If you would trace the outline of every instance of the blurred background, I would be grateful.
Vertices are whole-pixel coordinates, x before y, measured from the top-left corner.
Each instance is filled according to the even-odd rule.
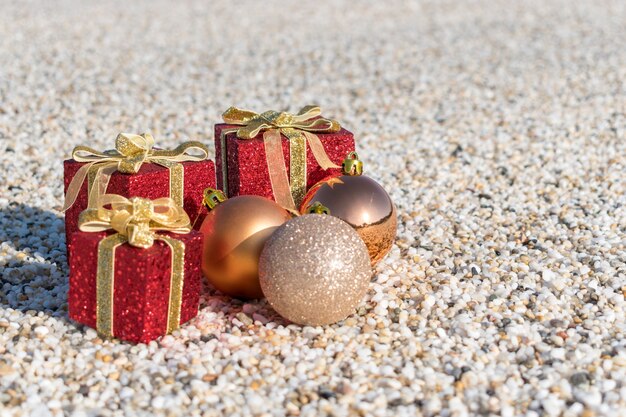
[[[359,415],[624,416],[626,350],[624,313],[626,288],[626,1],[584,1],[313,1],[16,1],[0,0],[0,404],[0,414],[44,416],[129,415],[141,409],[148,415]],[[397,245],[378,267],[366,300],[355,316],[340,325],[317,329],[265,324],[241,328],[235,318],[244,311],[270,316],[265,302],[244,304],[217,297],[205,297],[199,318],[175,337],[139,347],[105,342],[67,320],[67,266],[64,252],[62,162],[77,144],[110,149],[118,132],[152,132],[159,146],[170,147],[190,138],[213,146],[213,125],[230,105],[256,110],[292,110],[314,103],[353,132],[367,173],[386,187],[399,210]]]

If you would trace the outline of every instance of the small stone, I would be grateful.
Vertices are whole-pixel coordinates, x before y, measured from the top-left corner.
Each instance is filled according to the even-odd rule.
[[[265,316],[257,313],[254,313],[253,316],[253,320],[256,321],[257,321],[263,324],[267,324],[269,321]]]
[[[37,326],[34,331],[37,336],[37,337],[42,338],[49,334],[49,330],[47,327],[43,326]]]
[[[474,265],[471,265],[470,268],[472,276],[480,275],[482,271],[481,270],[478,266]]]
[[[248,326],[253,324],[253,320],[246,314],[242,312],[236,314],[237,319],[245,325]]]
[[[571,375],[570,378],[570,382],[575,386],[589,383],[591,379],[588,373],[583,371],[582,372],[578,372]]]
[[[17,372],[13,367],[6,363],[4,363],[0,362],[0,376],[4,376],[11,375]]]
[[[206,382],[211,382],[217,379],[218,377],[218,375],[214,374],[205,374],[202,378],[203,381]]]
[[[319,395],[321,398],[328,399],[336,397],[336,395],[332,390],[325,388],[320,388],[319,392],[318,390]]]
[[[158,410],[163,409],[163,408],[165,404],[165,400],[163,397],[159,396],[152,398],[151,405],[152,407]]]
[[[135,391],[133,388],[129,387],[123,387],[120,392],[120,397],[123,401],[124,400],[132,398],[135,393]]]

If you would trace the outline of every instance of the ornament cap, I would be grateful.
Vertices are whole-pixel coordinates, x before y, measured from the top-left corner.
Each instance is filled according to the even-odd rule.
[[[330,210],[319,202],[315,202],[309,206],[306,211],[309,214],[323,214],[330,215]]]
[[[208,187],[203,192],[203,204],[209,211],[213,209],[218,205],[223,202],[227,199],[223,192],[219,190]]]
[[[363,169],[363,162],[359,159],[358,155],[355,151],[351,151],[342,163],[342,171],[344,175],[354,176],[358,176],[362,175]]]

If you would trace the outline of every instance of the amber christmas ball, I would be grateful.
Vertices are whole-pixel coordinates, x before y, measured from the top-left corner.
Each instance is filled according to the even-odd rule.
[[[210,189],[205,192],[205,204],[209,211],[199,230],[204,236],[202,271],[209,282],[218,290],[232,297],[250,299],[263,297],[258,276],[258,260],[265,242],[275,229],[291,218],[289,213],[273,201],[259,196],[239,196],[227,199],[218,191]]]
[[[367,249],[360,237],[351,226],[336,217],[320,214],[308,214],[293,219],[277,229],[267,242],[262,252],[259,264],[259,276],[262,289],[270,305],[282,316],[295,323],[306,325],[323,325],[337,322],[352,314],[366,293],[372,273]]]
[[[395,207],[389,195],[381,185],[369,177],[361,174],[363,168],[354,152],[344,162],[342,176],[327,179],[316,184],[308,192],[300,207],[302,214],[310,211],[314,203],[319,202],[328,209],[330,215],[340,218],[352,226],[359,234],[367,246],[372,265],[376,264],[385,257],[391,248],[396,237],[397,225],[397,219]]]

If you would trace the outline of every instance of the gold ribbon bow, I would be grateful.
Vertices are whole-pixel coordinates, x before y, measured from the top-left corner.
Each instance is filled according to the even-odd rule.
[[[121,133],[116,137],[115,149],[111,150],[99,151],[89,147],[80,145],[75,147],[72,153],[72,158],[78,162],[86,163],[77,172],[68,186],[63,211],[69,209],[74,203],[86,178],[88,177],[88,207],[93,208],[99,197],[105,194],[111,175],[116,171],[128,174],[136,174],[144,163],[155,163],[168,168],[170,172],[170,196],[178,205],[183,206],[184,182],[184,168],[179,162],[192,161],[202,161],[208,157],[208,148],[200,142],[194,141],[185,142],[172,150],[153,149],[154,143],[153,137],[148,132],[141,135]],[[201,154],[188,154],[192,150],[199,150]]]
[[[184,210],[171,199],[166,197],[153,200],[136,197],[128,199],[119,195],[109,194],[100,197],[96,207],[85,210],[79,215],[79,230],[87,232],[97,232],[112,230],[118,232],[101,240],[98,247],[97,286],[97,331],[108,337],[114,337],[113,322],[115,259],[115,249],[126,242],[133,246],[143,248],[151,247],[156,239],[163,241],[171,248],[171,268],[167,331],[169,333],[179,327],[180,323],[184,277],[184,260],[185,246],[183,242],[168,236],[157,234],[156,231],[167,231],[175,233],[189,233],[191,229],[190,220]]]
[[[250,111],[232,107],[222,114],[225,123],[241,126],[222,130],[221,134],[223,187],[227,195],[227,162],[225,136],[234,131],[239,139],[252,139],[262,132],[266,154],[266,159],[273,193],[276,201],[285,208],[295,210],[305,196],[306,190],[306,157],[307,141],[317,163],[324,169],[340,167],[330,160],[319,138],[315,133],[327,133],[340,131],[341,127],[337,121],[320,117],[321,113],[320,106],[304,106],[296,115],[285,112],[269,111],[260,114]],[[290,142],[290,168],[291,184],[287,175],[284,156],[282,151],[281,134],[287,137]]]

